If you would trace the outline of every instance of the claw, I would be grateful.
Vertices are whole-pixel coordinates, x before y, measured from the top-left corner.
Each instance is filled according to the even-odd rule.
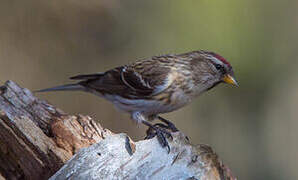
[[[158,140],[162,147],[166,147],[168,151],[169,154],[170,152],[170,147],[167,140],[162,131],[161,132],[159,128],[156,132],[156,135]]]
[[[169,154],[170,150],[170,147],[166,138],[168,137],[172,138],[172,137],[171,133],[167,131],[164,127],[168,127],[165,125],[160,123],[153,125],[146,121],[145,121],[142,123],[150,127],[149,128],[146,132],[147,134],[148,135],[144,138],[146,139],[150,139],[156,136],[159,142],[162,147],[166,147]]]
[[[166,133],[167,138],[173,138],[170,132],[167,131],[168,128],[169,127],[161,123],[157,123],[153,125],[155,128],[159,128],[165,135]],[[147,136],[146,135],[145,139],[149,139],[154,137],[155,135],[156,137],[157,132],[156,134],[156,129],[155,129],[151,127],[149,127],[146,132]]]
[[[149,127],[146,132],[146,137],[143,139],[150,139],[154,137],[155,137],[156,133],[155,131],[154,133],[154,129],[150,127]]]
[[[157,116],[158,119],[163,122],[167,125],[165,128],[169,129],[173,132],[175,132],[179,131],[173,123],[166,119],[161,117],[162,116]]]

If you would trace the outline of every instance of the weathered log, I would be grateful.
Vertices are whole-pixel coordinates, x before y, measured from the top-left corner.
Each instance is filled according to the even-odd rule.
[[[172,133],[173,139],[169,139],[171,150],[169,154],[165,148],[160,146],[156,138],[134,142],[125,134],[118,134],[114,135],[108,130],[103,128],[91,118],[87,116],[78,115],[76,116],[67,114],[43,100],[38,99],[27,89],[21,88],[12,81],[8,81],[5,85],[0,87],[0,177],[8,179],[46,179],[52,176],[51,179],[234,179],[231,175],[229,169],[224,166],[209,146],[205,145],[192,145],[181,132]]]
[[[8,179],[47,179],[53,174],[82,147],[87,147],[94,143],[98,142],[106,136],[112,133],[104,129],[89,117],[80,115],[76,116],[67,115],[67,114],[44,101],[34,97],[29,90],[21,88],[12,81],[8,81],[1,89],[0,102],[0,171],[2,175]]]

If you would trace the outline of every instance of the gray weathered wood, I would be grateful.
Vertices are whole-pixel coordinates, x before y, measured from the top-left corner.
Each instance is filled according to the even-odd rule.
[[[200,179],[204,180],[211,179],[220,179],[225,177],[220,174],[218,160],[216,155],[208,146],[204,145],[195,146],[190,144],[182,133],[178,132],[173,134],[173,139],[170,143],[171,149],[169,155],[166,149],[161,147],[156,138],[153,139],[140,141],[135,143],[131,142],[126,134],[119,134],[111,136],[87,148],[82,149],[50,179],[53,180],[76,179],[138,179],[142,180],[149,179],[154,179],[158,180],[163,179],[171,179],[175,180],[180,179]],[[131,153],[130,146],[134,146],[135,152]]]
[[[12,81],[8,81],[5,85],[0,88],[0,174],[3,178],[10,179],[46,179],[52,175],[51,179],[135,179],[234,179],[231,174],[228,168],[222,164],[218,157],[208,145],[192,145],[181,132],[172,133],[173,139],[168,139],[171,149],[169,154],[166,149],[161,147],[156,138],[134,142],[125,134],[113,134],[108,130],[103,128],[89,117],[80,115],[76,116],[66,114],[62,111],[44,101],[37,98],[28,90],[20,87]]]

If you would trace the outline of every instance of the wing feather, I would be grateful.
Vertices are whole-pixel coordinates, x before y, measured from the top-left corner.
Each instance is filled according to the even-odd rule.
[[[111,94],[118,95],[125,98],[135,99],[139,99],[148,98],[161,92],[166,89],[169,85],[171,81],[169,77],[170,67],[161,67],[154,63],[151,65],[146,62],[148,64],[142,68],[135,67],[140,65],[138,64],[132,64],[128,66],[122,66],[108,71],[103,74],[101,74],[95,78],[92,75],[88,80],[88,76],[76,76],[86,80],[79,82],[83,86],[97,91],[103,94]]]

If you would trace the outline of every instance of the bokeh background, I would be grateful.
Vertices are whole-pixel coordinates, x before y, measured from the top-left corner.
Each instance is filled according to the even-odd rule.
[[[24,1],[8,0],[1,0],[0,11],[0,84],[9,79],[15,81],[24,87],[34,90],[70,82],[67,77],[78,74],[98,72],[142,58],[169,53],[180,53],[201,49],[216,51],[229,60],[233,65],[240,87],[236,88],[225,85],[221,85],[198,98],[190,106],[164,116],[176,124],[178,128],[187,134],[195,144],[202,143],[210,144],[238,178],[243,180],[284,179],[298,179],[298,98],[297,48],[298,44],[298,1],[281,0],[231,0],[227,1],[217,0],[185,0],[155,0],[147,1],[129,0],[125,1],[115,0],[54,0],[48,1],[28,0]],[[138,127],[127,115],[117,112],[110,103],[90,94],[75,92],[56,92],[38,95],[71,114],[87,114],[98,120],[105,127],[115,132],[126,132],[136,140],[143,138],[145,129],[142,125]]]

